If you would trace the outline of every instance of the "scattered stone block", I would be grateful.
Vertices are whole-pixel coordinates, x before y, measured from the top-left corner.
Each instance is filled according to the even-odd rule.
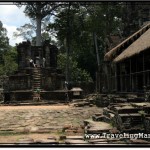
[[[50,136],[46,139],[51,140],[56,140],[56,137],[54,136]]]
[[[40,139],[42,140],[37,140],[36,139],[35,144],[58,144],[60,143],[53,139]]]
[[[129,141],[133,144],[150,144],[150,142],[145,140],[139,139],[132,139]]]
[[[16,143],[21,144],[30,144],[36,142],[31,138],[26,137],[28,138],[23,138],[19,139]]]
[[[88,144],[88,142],[83,140],[65,140],[65,144]]]
[[[59,138],[59,140],[63,140],[66,139],[66,135],[61,135]]]
[[[37,133],[39,129],[38,127],[31,127],[29,131],[32,133]]]
[[[84,140],[84,137],[82,136],[66,136],[67,141],[68,140],[72,139],[76,140],[74,139],[80,140]]]
[[[102,143],[106,143],[107,141],[107,139],[91,139],[87,141],[92,144]]]
[[[146,133],[150,133],[150,117],[145,117],[144,120],[144,126]]]

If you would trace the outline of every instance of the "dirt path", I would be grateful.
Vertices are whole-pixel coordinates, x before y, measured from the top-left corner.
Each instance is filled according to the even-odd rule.
[[[49,106],[0,106],[0,110],[22,110],[37,109],[46,109],[55,110],[53,109],[57,110],[62,109],[67,109],[71,107],[67,105],[51,105]]]

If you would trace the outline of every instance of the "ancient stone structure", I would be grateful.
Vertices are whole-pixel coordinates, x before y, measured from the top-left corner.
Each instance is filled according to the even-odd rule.
[[[45,41],[43,45],[44,46],[32,46],[30,42],[29,41],[20,43],[17,47],[18,57],[18,71],[13,75],[9,76],[9,86],[10,102],[15,101],[31,100],[32,99],[36,101],[44,100],[57,99],[62,99],[64,98],[64,94],[62,90],[63,89],[64,77],[60,69],[57,68],[57,56],[58,50],[56,46],[54,45],[49,44],[49,41]]]

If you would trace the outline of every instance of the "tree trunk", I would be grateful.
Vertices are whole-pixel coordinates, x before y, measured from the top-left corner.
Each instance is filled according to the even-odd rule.
[[[70,34],[71,34],[70,31],[71,33],[70,28],[70,9],[71,3],[69,2],[68,10],[67,15],[67,33],[66,37],[67,35],[66,42],[66,49],[67,47],[66,52],[67,56],[66,63],[66,81],[69,82],[70,80],[70,63],[69,65],[70,61],[69,63],[70,51],[71,40],[70,37],[71,39]]]
[[[42,40],[41,33],[41,21],[42,19],[41,15],[37,15],[36,18],[37,27],[36,32],[36,46],[41,46],[41,38]]]
[[[97,36],[95,32],[93,34],[94,42],[96,53],[97,60],[98,70],[96,74],[96,92],[100,92],[100,61],[98,49],[97,40]]]

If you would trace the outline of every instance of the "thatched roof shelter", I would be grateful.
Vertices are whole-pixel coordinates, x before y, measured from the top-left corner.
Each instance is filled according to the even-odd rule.
[[[130,57],[141,52],[142,51],[150,47],[150,43],[149,39],[150,35],[150,23],[146,25],[138,31],[132,35],[115,47],[107,53],[105,54],[104,59],[106,61],[112,61],[117,62]]]
[[[112,61],[114,62],[118,62],[130,57],[134,55],[138,54],[143,51],[149,48],[150,48],[150,38],[149,40],[150,36],[150,29],[149,29],[134,42],[126,49],[117,57]]]

